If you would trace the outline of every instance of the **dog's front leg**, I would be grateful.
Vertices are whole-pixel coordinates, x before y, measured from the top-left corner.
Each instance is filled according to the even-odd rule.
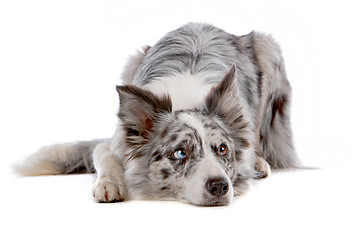
[[[111,153],[109,146],[109,142],[103,142],[96,146],[93,154],[94,164],[97,174],[97,178],[94,184],[93,189],[93,196],[97,202],[111,202],[122,201],[126,199],[126,188],[125,183],[123,177],[123,169],[119,160],[118,157]]]
[[[257,156],[256,165],[255,164],[255,169],[257,173],[257,176],[254,178],[258,178],[257,179],[269,177],[271,174],[271,170],[270,166],[266,160],[259,156]]]

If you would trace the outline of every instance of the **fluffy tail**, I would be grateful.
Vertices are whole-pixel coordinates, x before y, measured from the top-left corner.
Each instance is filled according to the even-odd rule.
[[[92,141],[84,141],[52,145],[43,147],[36,152],[25,159],[22,163],[18,163],[12,166],[16,174],[25,176],[48,175],[76,173],[90,173],[95,172],[92,156],[93,151],[97,144],[105,140],[94,140]]]

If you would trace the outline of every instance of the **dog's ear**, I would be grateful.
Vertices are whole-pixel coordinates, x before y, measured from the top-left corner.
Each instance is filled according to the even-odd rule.
[[[119,95],[120,101],[120,107],[118,115],[126,132],[128,141],[134,144],[138,144],[146,142],[149,140],[149,133],[153,132],[155,123],[161,114],[172,112],[172,104],[169,96],[158,97],[149,91],[140,88],[133,85],[127,85],[123,86],[117,86],[116,89]]]
[[[205,100],[205,109],[209,114],[216,115],[222,119],[233,131],[240,131],[248,126],[248,122],[243,114],[243,109],[236,80],[236,68],[234,65],[230,70],[219,83],[219,84],[212,89],[208,95]]]

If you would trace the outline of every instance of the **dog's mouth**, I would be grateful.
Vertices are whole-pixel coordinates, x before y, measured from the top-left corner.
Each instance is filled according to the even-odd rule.
[[[185,202],[198,206],[210,207],[213,206],[225,206],[229,205],[232,201],[234,196],[234,192],[233,188],[232,183],[227,176],[210,176],[212,177],[201,178],[199,182],[199,178],[194,178],[196,181],[187,182],[183,191],[181,191],[177,198],[185,200]]]

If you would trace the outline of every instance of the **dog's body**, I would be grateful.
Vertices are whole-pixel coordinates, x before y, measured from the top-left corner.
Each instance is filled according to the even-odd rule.
[[[286,77],[283,60],[278,46],[271,37],[255,32],[239,37],[227,33],[210,25],[202,24],[189,24],[168,34],[152,47],[148,47],[142,52],[131,58],[122,76],[126,85],[117,87],[120,99],[119,122],[117,130],[111,139],[55,145],[43,148],[33,155],[23,165],[16,167],[19,172],[29,175],[69,173],[84,170],[88,172],[96,171],[98,176],[93,189],[94,196],[98,202],[120,201],[126,199],[172,199],[189,202],[198,205],[228,205],[235,195],[242,193],[246,188],[249,179],[267,176],[270,172],[268,162],[272,168],[289,168],[298,166],[297,156],[294,149],[289,119],[289,105],[291,89]]]

